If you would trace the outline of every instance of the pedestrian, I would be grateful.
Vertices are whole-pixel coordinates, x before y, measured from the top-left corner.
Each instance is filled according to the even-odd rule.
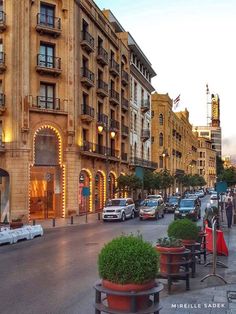
[[[231,228],[232,222],[233,208],[233,204],[231,200],[231,198],[228,198],[226,203],[225,206],[226,216],[227,218],[228,228]]]

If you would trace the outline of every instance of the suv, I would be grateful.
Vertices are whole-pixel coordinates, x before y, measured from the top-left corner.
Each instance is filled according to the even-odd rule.
[[[116,199],[112,199],[108,200],[104,208],[103,207],[103,211],[102,215],[103,221],[110,220],[118,220],[125,221],[127,217],[128,218],[134,218],[135,216],[135,205],[132,199],[130,198],[114,198]]]
[[[179,208],[176,209],[174,215],[174,219],[183,218],[189,218],[195,221],[196,221],[201,218],[201,208],[197,199],[195,198],[184,198],[186,199],[182,199],[180,202]]]
[[[165,206],[162,198],[157,198],[159,199],[146,199],[142,204],[139,210],[139,216],[140,220],[151,218],[155,218],[156,220],[161,217],[164,218],[164,210]]]
[[[180,196],[170,196],[167,200],[166,204],[165,205],[165,211],[168,212],[172,212],[172,214],[179,205],[180,201],[180,198],[181,200]]]

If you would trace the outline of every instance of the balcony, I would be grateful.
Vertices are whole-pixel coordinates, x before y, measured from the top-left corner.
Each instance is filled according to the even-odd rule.
[[[5,95],[2,93],[0,93],[0,115],[6,110],[5,103]]]
[[[142,113],[145,113],[149,111],[150,109],[150,100],[146,99],[148,100],[143,100],[141,103],[141,109]]]
[[[98,47],[97,57],[97,61],[99,64],[103,66],[108,65],[108,54],[106,50],[102,47]]]
[[[82,67],[81,70],[81,83],[88,88],[93,87],[94,85],[94,73],[89,70],[88,68],[84,67]]]
[[[119,93],[117,92],[113,89],[111,89],[110,92],[110,102],[114,105],[119,105],[119,100],[120,96],[119,98]]]
[[[147,168],[153,170],[157,169],[158,165],[156,162],[154,162],[140,158],[135,157],[131,157],[133,158],[130,158],[130,166],[137,167],[137,166]]]
[[[122,70],[121,73],[121,80],[122,84],[126,86],[127,84],[128,86],[129,80],[129,75],[126,71]]]
[[[97,120],[98,124],[100,125],[107,126],[108,124],[108,116],[102,113],[98,113]]]
[[[143,142],[144,142],[150,138],[150,130],[148,129],[143,129],[141,132],[141,138]]]
[[[111,74],[115,76],[119,76],[119,64],[113,59],[111,59],[110,62],[110,66],[109,70]]]
[[[89,53],[94,51],[94,38],[86,31],[82,31],[81,34],[81,39],[82,37],[81,44],[81,45],[85,51],[86,50]]]
[[[108,96],[108,84],[103,81],[104,80],[99,79],[97,82],[97,94],[101,97],[103,98]]]
[[[118,131],[120,129],[120,125],[119,121],[112,119],[110,119],[110,129],[116,131]]]
[[[5,58],[5,53],[4,52],[0,52],[0,74],[4,73],[6,71]]]
[[[121,160],[127,162],[128,162],[128,157],[127,153],[121,153]]]
[[[126,98],[122,97],[121,100],[121,106],[124,111],[128,111],[129,107],[129,102]]]
[[[123,137],[127,137],[129,134],[129,128],[125,125],[122,124],[121,127],[121,132]]]
[[[45,14],[41,13],[38,13],[37,16],[37,20],[36,31],[40,33],[41,34],[49,35],[55,37],[57,37],[61,35],[61,20],[60,18]]]
[[[80,116],[82,121],[87,122],[91,122],[94,118],[94,108],[91,107],[85,104],[82,104],[81,107],[81,116]]]
[[[94,158],[109,159],[119,159],[119,151],[116,150],[112,148],[110,148],[87,141],[85,141],[84,140],[83,145],[80,146],[80,152],[82,155],[89,156]]]
[[[41,54],[38,54],[37,57],[37,62],[36,71],[41,74],[56,76],[59,76],[61,73],[61,58],[50,56],[45,55]]]
[[[6,25],[6,16],[5,12],[1,11],[0,12],[0,32],[4,32],[2,31],[6,30],[7,26]]]
[[[37,96],[37,100],[36,105],[32,106],[35,108],[48,110],[59,111],[61,110],[60,105],[60,100],[59,98],[49,97],[41,96]]]

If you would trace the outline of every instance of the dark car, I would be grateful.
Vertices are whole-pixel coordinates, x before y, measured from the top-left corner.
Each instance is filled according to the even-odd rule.
[[[172,196],[168,198],[166,203],[165,206],[165,211],[168,212],[172,212],[172,214],[179,205],[181,199],[180,196]]]
[[[188,218],[194,221],[196,221],[201,218],[201,208],[197,199],[195,198],[187,198],[181,200],[179,206],[175,211],[174,215],[174,219]]]

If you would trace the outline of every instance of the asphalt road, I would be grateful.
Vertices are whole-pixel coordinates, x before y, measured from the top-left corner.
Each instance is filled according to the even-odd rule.
[[[123,223],[117,222],[98,223],[92,224],[53,229],[46,231],[44,236],[33,240],[0,247],[0,314],[7,314],[90,314],[94,313],[93,305],[94,299],[93,283],[98,279],[97,264],[97,257],[103,245],[114,237],[124,233],[141,233],[144,239],[154,244],[159,237],[165,236],[168,225],[173,219],[173,214],[166,214],[164,218],[157,221],[138,221],[140,219],[128,220]],[[202,202],[202,209],[205,208],[208,197],[205,197]]]

